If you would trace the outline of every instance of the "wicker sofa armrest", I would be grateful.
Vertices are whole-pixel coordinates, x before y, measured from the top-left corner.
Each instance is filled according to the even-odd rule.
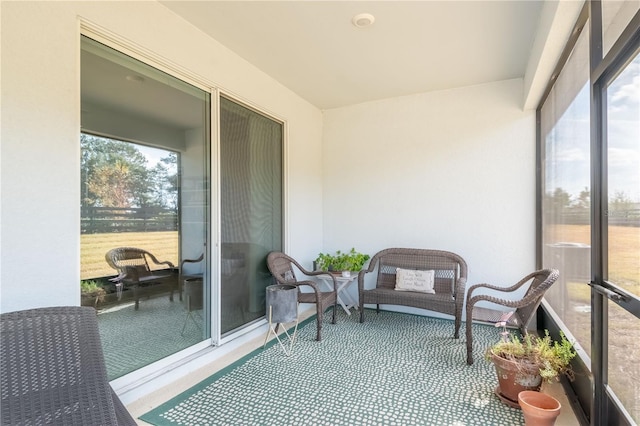
[[[175,268],[174,264],[172,262],[168,261],[159,261],[152,253],[146,252],[147,256],[148,255],[155,265],[168,265],[171,269]]]
[[[516,290],[522,286],[526,281],[519,281],[519,282],[509,287],[503,287],[485,283],[474,284],[473,286],[469,287],[467,294],[467,299],[471,299],[469,298],[472,297],[474,291],[479,288],[484,288],[496,291],[508,293],[508,292],[512,292]]]
[[[291,259],[291,263],[296,266],[296,268],[306,276],[320,276],[325,275],[330,277],[333,284],[333,291],[337,291],[337,282],[334,275],[328,272],[324,271],[310,271],[305,268],[298,262],[294,259]],[[298,282],[298,284],[302,283],[313,283],[316,292],[318,292],[317,287],[313,281],[308,280],[306,281]],[[306,284],[304,285],[310,285]]]

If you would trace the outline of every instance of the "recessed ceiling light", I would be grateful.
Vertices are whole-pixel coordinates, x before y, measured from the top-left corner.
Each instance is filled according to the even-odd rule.
[[[138,83],[142,83],[144,82],[144,78],[138,75],[127,75],[126,78],[126,80],[131,82]]]
[[[352,21],[353,25],[359,28],[362,28],[370,26],[375,22],[375,17],[372,15],[368,13],[362,13],[355,15],[352,19]]]

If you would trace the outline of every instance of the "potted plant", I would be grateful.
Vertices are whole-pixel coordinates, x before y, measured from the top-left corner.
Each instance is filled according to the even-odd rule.
[[[570,364],[576,353],[572,345],[561,330],[559,341],[552,341],[547,329],[543,337],[528,334],[521,338],[505,331],[501,333],[503,338],[487,350],[486,358],[494,363],[499,382],[496,393],[502,401],[511,406],[518,408],[518,393],[527,390],[539,391],[543,381],[548,382],[559,379],[562,374],[566,376],[572,381],[574,377],[574,373]]]
[[[333,255],[326,253],[319,253],[319,254],[315,261],[315,269],[325,271],[329,271],[334,273],[351,272],[356,272],[361,270],[370,257],[368,254],[359,253],[353,248],[348,252],[343,253],[339,250]]]
[[[81,292],[81,306],[90,306],[97,307],[97,304],[104,301],[105,296],[106,292],[96,281],[92,280],[84,280],[80,282]]]

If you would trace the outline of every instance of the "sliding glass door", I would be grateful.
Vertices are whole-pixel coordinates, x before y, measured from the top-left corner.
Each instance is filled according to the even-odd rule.
[[[266,256],[270,251],[282,249],[283,233],[282,227],[283,209],[283,124],[225,97],[220,97],[220,207],[221,260],[220,277],[221,311],[221,332],[222,336],[265,316],[265,289],[271,282],[271,276],[266,266]]]
[[[272,281],[266,265],[266,255],[273,250],[283,250],[283,177],[284,123],[226,97],[220,97],[219,108],[213,115],[219,117],[218,153],[211,150],[211,92],[197,87],[87,37],[83,37],[81,48],[82,82],[81,193],[81,287],[92,294],[82,301],[96,309],[110,379],[120,378],[151,366],[140,374],[162,367],[162,360],[176,353],[189,354],[210,344],[216,344],[248,325],[265,317],[265,289]],[[219,237],[211,238],[211,217],[218,222]],[[218,179],[211,179],[211,161],[217,162]],[[211,204],[219,206],[219,214],[211,209]]]
[[[606,247],[604,259],[604,276],[607,287],[614,291],[605,309],[608,332],[602,346],[607,352],[606,385],[610,394],[615,396],[636,423],[640,423],[640,339],[640,314],[637,300],[640,296],[640,53],[634,57],[606,87],[606,189],[606,233]]]
[[[84,36],[81,45],[81,178],[81,273],[82,303],[96,308],[109,378],[116,379],[211,338],[211,323],[208,239],[210,210],[210,93]]]

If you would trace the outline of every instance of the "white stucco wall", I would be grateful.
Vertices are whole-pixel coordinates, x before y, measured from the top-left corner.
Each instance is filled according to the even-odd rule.
[[[521,110],[522,80],[518,79],[476,86],[396,98],[325,111],[323,140],[324,176],[323,244],[326,251],[355,249],[371,255],[384,248],[395,247],[435,248],[456,252],[468,262],[470,283],[487,282],[504,285],[514,283],[535,268],[535,112]]]
[[[288,200],[287,224],[290,237],[286,245],[289,252],[309,263],[321,247],[322,191],[321,149],[322,117],[321,112],[235,54],[180,19],[157,2],[1,2],[1,69],[2,83],[1,176],[1,223],[0,308],[2,312],[33,307],[79,304],[80,179],[79,166],[80,96],[80,22],[84,21],[120,42],[168,63],[222,90],[287,121]],[[317,208],[308,209],[310,202]]]

